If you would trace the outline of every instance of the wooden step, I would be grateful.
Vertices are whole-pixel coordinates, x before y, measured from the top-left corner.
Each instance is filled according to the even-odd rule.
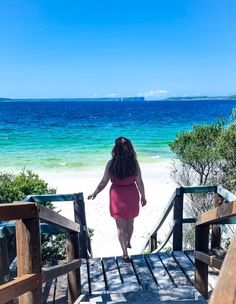
[[[86,297],[86,301],[97,302],[126,302],[124,301],[130,302],[147,301],[151,302],[164,301],[178,301],[182,300],[186,301],[203,300],[200,296],[195,290],[194,288],[187,289],[179,288],[175,288],[167,290],[160,290],[156,292],[151,292],[147,290],[145,291],[140,290],[136,292],[121,294],[94,294]],[[85,301],[85,299],[82,300]]]
[[[118,301],[98,302],[88,301],[90,302],[79,302],[82,304],[96,304],[94,303],[101,304],[146,304],[150,303],[155,304],[202,304],[206,303],[201,301],[202,300],[193,300],[181,301],[183,300],[177,301],[154,301],[150,302],[149,300],[147,301],[143,300],[145,301],[124,301],[120,302]]]
[[[126,293],[141,290],[157,291],[162,288],[167,289],[175,287],[193,286],[194,272],[194,265],[184,253],[178,252],[173,254],[168,253],[164,253],[145,255],[137,255],[131,256],[131,262],[129,263],[123,261],[122,257],[99,258],[84,260],[81,261],[81,267],[80,271],[81,275],[81,281],[82,293],[87,294]]]
[[[81,260],[81,266],[80,270],[81,276],[82,293],[86,294],[86,298],[82,301],[90,301],[90,303],[169,303],[205,303],[194,287],[194,257],[192,252],[185,252],[180,251],[169,253],[164,252],[144,255],[135,255],[131,256],[131,261],[127,263],[120,257],[114,257],[98,258],[85,260]]]

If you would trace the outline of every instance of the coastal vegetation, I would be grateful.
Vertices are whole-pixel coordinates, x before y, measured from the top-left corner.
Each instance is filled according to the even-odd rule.
[[[170,144],[170,148],[178,158],[172,163],[172,169],[171,171],[172,177],[178,185],[185,185],[185,186],[197,184],[198,185],[221,184],[234,193],[236,192],[236,175],[235,171],[236,161],[236,108],[232,112],[231,120],[227,122],[227,121],[221,119],[214,123],[199,125],[201,124],[194,125],[192,130],[181,132],[177,135],[174,141]]]
[[[48,186],[47,182],[40,178],[38,174],[28,170],[27,171],[23,170],[17,175],[7,172],[0,172],[0,203],[10,203],[21,200],[28,195],[39,194],[55,194],[57,190]],[[56,260],[62,260],[65,256],[65,238],[63,234],[59,234],[55,236],[49,233],[43,234],[41,239],[42,243],[42,260],[43,264],[53,263]],[[15,245],[15,235],[9,235],[8,238],[9,252],[11,257],[14,258],[16,250]],[[54,205],[50,202],[43,204],[50,209],[54,209]]]
[[[172,162],[171,175],[174,180],[179,186],[202,185],[218,185],[220,184],[232,192],[236,194],[236,174],[235,170],[236,166],[236,111],[234,108],[230,121],[219,120],[210,124],[196,125],[189,131],[180,132],[175,139],[170,145],[171,150],[175,153],[177,159]],[[214,206],[215,196],[211,194],[204,195],[200,194],[189,194],[189,199],[185,212],[187,216],[196,216],[200,213],[207,211]],[[190,227],[186,229],[187,238],[187,242],[193,242],[193,231]]]

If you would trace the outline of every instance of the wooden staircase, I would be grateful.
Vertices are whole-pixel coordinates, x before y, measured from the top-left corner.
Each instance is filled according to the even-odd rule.
[[[52,303],[61,304],[68,303],[72,304],[87,303],[131,303],[135,304],[152,303],[205,303],[209,298],[209,304],[236,304],[236,232],[231,238],[231,242],[224,259],[220,258],[209,248],[209,244],[219,244],[220,238],[213,239],[213,226],[225,228],[228,224],[236,224],[236,196],[220,186],[197,187],[183,187],[177,188],[165,210],[163,215],[152,232],[144,247],[149,246],[152,253],[135,255],[131,256],[131,262],[127,263],[121,257],[93,258],[87,231],[83,197],[83,193],[63,195],[36,195],[27,197],[26,201],[0,205],[0,221],[8,221],[16,220],[15,228],[5,224],[0,229],[0,236],[4,237],[5,229],[9,232],[15,229],[17,244],[17,277],[8,281],[5,271],[8,265],[1,274],[2,267],[7,260],[6,242],[0,242],[0,279],[3,278],[3,282],[0,286],[0,304],[4,304],[17,298],[20,304],[31,304]],[[42,269],[41,262],[41,247],[40,234],[49,229],[54,233],[65,233],[66,241],[67,261],[58,265]],[[200,215],[196,219],[190,218],[183,218],[184,193],[207,193],[212,192],[221,199],[221,205]],[[61,300],[49,302],[43,296],[45,285],[55,279],[67,274],[68,282],[65,294]],[[69,220],[47,208],[43,207],[40,203],[51,201],[68,201],[74,201],[75,222]],[[195,251],[182,251],[183,235],[183,227],[184,223],[195,223]],[[173,222],[165,242],[158,248],[157,236],[159,229],[171,211],[173,211]],[[160,252],[172,236],[173,252]],[[215,274],[209,271],[210,267],[220,270],[219,278],[215,286]],[[211,233],[211,243],[209,238]]]

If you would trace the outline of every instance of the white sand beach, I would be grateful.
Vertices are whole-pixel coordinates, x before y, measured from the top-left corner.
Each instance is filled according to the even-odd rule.
[[[109,209],[109,185],[93,200],[87,200],[87,196],[93,192],[103,175],[103,168],[96,168],[85,171],[65,173],[56,173],[40,172],[40,177],[45,179],[49,184],[57,189],[57,194],[63,194],[83,192],[84,196],[87,222],[87,226],[95,231],[92,240],[92,248],[94,257],[107,256],[112,256],[121,255],[121,249],[118,241],[115,220],[110,216]],[[143,180],[145,185],[147,204],[144,208],[140,207],[140,215],[135,219],[134,226],[134,231],[132,241],[132,247],[129,251],[130,254],[139,254],[147,236],[150,232],[159,218],[162,212],[169,200],[176,186],[169,176],[170,161],[159,162],[148,164],[140,164],[142,170]],[[57,202],[55,205],[60,214],[73,220],[73,208],[71,202]]]

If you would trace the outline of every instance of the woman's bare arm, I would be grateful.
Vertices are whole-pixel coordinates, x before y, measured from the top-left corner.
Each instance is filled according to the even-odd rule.
[[[106,166],[105,171],[103,177],[98,185],[96,189],[92,194],[88,196],[88,199],[94,199],[97,195],[99,193],[105,188],[109,181],[110,177],[109,171],[110,163],[112,161],[109,161]]]
[[[142,179],[141,170],[139,165],[137,162],[137,170],[136,183],[139,191],[141,195],[141,202],[142,206],[145,206],[147,202],[146,200],[145,193],[144,184]]]

